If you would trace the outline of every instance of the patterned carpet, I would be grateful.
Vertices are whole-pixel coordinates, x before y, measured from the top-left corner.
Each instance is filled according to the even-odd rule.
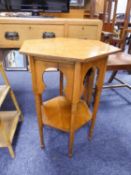
[[[68,151],[68,134],[59,131],[48,127],[44,127],[45,143],[46,147],[45,150],[41,150],[39,146],[39,139],[35,108],[34,99],[32,91],[30,72],[19,72],[8,72],[7,74],[12,87],[15,93],[20,106],[25,118],[24,123],[20,124],[15,135],[13,146],[17,157],[13,160],[8,153],[8,149],[4,148],[0,148],[0,175],[130,175],[131,173],[131,91],[126,88],[103,90],[100,103],[93,139],[91,142],[87,140],[88,126],[85,126],[77,132],[75,136],[74,155],[72,159],[69,159],[67,155]],[[58,94],[58,84],[59,78],[57,73],[46,73],[45,75],[47,87],[46,93],[43,95],[45,100]],[[125,72],[118,75],[131,84],[131,76]],[[10,98],[3,104],[3,109],[12,108]],[[106,79],[109,75],[108,73]]]

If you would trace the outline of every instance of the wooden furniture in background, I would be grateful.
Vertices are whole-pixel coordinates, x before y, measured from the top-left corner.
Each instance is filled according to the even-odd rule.
[[[64,18],[82,18],[80,19],[84,18],[84,8],[75,8],[73,9],[74,8],[70,9],[70,12],[68,13],[59,13],[59,16],[57,17]]]
[[[74,38],[93,39],[98,39],[99,41],[101,34],[102,23],[99,19],[94,20],[90,19],[76,19],[70,18],[72,19],[62,18],[36,18],[38,19],[33,18],[29,18],[5,17],[1,17],[0,20],[0,34],[1,32],[0,39],[0,48],[20,48],[20,47],[24,40],[33,39],[39,39],[43,38],[43,34],[46,32],[54,32],[57,38],[58,37],[69,37]],[[13,35],[17,34],[17,37],[8,38],[8,34],[12,32],[17,32]]]
[[[86,3],[88,4],[85,5],[84,16],[84,18],[92,18],[90,19],[97,18],[98,17],[95,12],[96,8],[96,0],[89,0],[91,1]]]
[[[13,139],[15,132],[16,129],[18,124],[19,119],[19,117],[22,122],[23,120],[23,116],[20,109],[14,94],[10,86],[9,82],[2,66],[2,64],[0,64],[0,72],[2,76],[5,83],[5,85],[0,85],[0,108],[8,94],[10,94],[10,95],[15,107],[16,107],[16,111],[0,111],[0,147],[8,147],[11,157],[14,158],[14,152],[11,144],[12,144]]]
[[[73,7],[75,8],[70,8],[70,9],[69,13],[43,13],[40,15],[47,17],[45,16],[50,17],[65,18],[82,18],[80,19],[84,18],[84,8],[77,8]]]
[[[102,41],[106,42],[111,43],[114,41],[115,42],[119,42],[119,35],[115,35],[117,34],[114,32],[115,23],[116,19],[116,14],[118,2],[118,0],[104,0],[104,5],[103,14],[100,15],[100,19],[104,20],[103,21]]]
[[[130,31],[127,30],[130,22],[130,18],[131,8],[131,1],[129,0],[127,0],[127,3],[126,8],[124,21],[123,25],[122,36],[121,34],[122,41],[120,46],[124,51],[125,46],[127,33],[131,31],[129,30]]]
[[[41,147],[44,147],[43,136],[43,124],[56,128],[69,133],[70,137],[69,142],[69,156],[72,157],[72,153],[74,138],[74,132],[89,121],[91,121],[89,135],[90,139],[92,136],[95,123],[96,115],[98,109],[99,101],[106,69],[107,55],[119,51],[119,49],[96,40],[88,40],[65,38],[53,38],[55,39],[37,40],[31,40],[25,41],[20,50],[20,52],[28,55],[30,59],[30,63],[32,76],[33,90],[35,97],[36,106],[39,129]],[[46,87],[42,77],[45,70],[51,67],[59,69],[65,76],[66,80],[66,85],[62,94],[62,87],[60,87],[61,91],[60,96],[51,99],[42,103],[42,94]],[[92,113],[85,101],[80,98],[87,87],[84,87],[84,83],[87,72],[91,70],[92,68],[94,73],[98,73],[97,75],[96,92],[93,111]]]
[[[123,80],[122,82],[122,79],[116,77],[116,75],[118,72],[118,71],[122,70],[131,71],[131,55],[128,54],[124,52],[120,52],[120,53],[110,55],[108,59],[107,66],[107,70],[112,70],[113,72],[111,76],[108,81],[108,83],[110,83],[114,80],[118,80],[116,81],[120,83],[119,84],[107,85],[103,87],[106,88],[111,88],[126,87],[130,89],[131,89],[131,85],[128,85],[130,84],[124,82]]]
[[[128,27],[130,22],[130,4],[131,3],[130,0],[127,1],[127,5],[123,19],[123,20],[116,19],[117,11],[117,6],[119,2],[119,0],[105,0],[104,3],[104,10],[102,20],[103,20],[103,24],[102,41],[106,41],[106,37],[107,38],[107,42],[113,45],[115,45],[124,49],[126,40],[126,35],[125,31]],[[115,31],[115,26],[118,29],[116,30]],[[113,10],[113,15],[111,15],[112,13]],[[114,2],[114,7],[113,5]]]
[[[131,55],[127,54],[124,52],[119,52],[121,53],[114,54],[109,56],[107,64],[107,70],[112,70],[113,72],[108,82],[110,83],[114,80],[113,79],[117,80],[120,84],[114,85],[103,86],[106,88],[110,88],[125,87],[129,87],[127,88],[131,89],[131,86],[128,84],[124,82],[120,79],[116,77],[117,72],[120,70],[125,70],[130,71],[131,69]],[[122,39],[121,40],[122,42],[120,44],[120,48],[123,50],[125,46],[125,39],[128,32],[131,32],[129,29],[128,31],[128,22],[130,14],[131,6],[131,1],[129,0],[127,2],[127,4],[125,18],[124,23],[122,35]]]
[[[103,12],[104,4],[104,0],[96,0],[96,9],[95,7],[96,15],[97,13],[99,17],[99,14]]]
[[[103,19],[103,31],[113,32],[114,31],[114,27],[116,18],[116,12],[117,8],[118,0],[104,0],[104,6],[103,17],[102,21]],[[114,7],[113,5],[114,2]],[[112,14],[113,12],[113,16]]]
[[[0,17],[0,34],[1,32],[0,39],[0,60],[2,61],[4,56],[3,52],[5,48],[6,49],[20,48],[24,40],[33,39],[38,39],[43,38],[44,33],[47,32],[54,32],[55,36],[58,37],[65,37],[89,39],[95,39],[100,40],[101,35],[102,23],[100,20],[82,19],[76,19],[70,18],[72,19],[62,18],[30,18],[4,17]],[[7,37],[9,33],[16,35],[17,33],[17,37],[15,36],[11,38],[12,37],[9,38]]]

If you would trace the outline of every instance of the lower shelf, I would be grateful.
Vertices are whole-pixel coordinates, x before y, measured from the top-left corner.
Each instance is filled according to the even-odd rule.
[[[1,121],[3,125],[5,130],[4,130],[6,133],[9,139],[9,140],[11,144],[14,136],[14,135],[19,119],[20,113],[16,111],[4,111],[0,112],[0,121]],[[0,131],[0,147],[7,147],[7,143],[4,137],[3,132],[4,131]]]
[[[66,132],[69,132],[70,127],[71,113],[71,104],[66,98],[62,96],[57,96],[59,97],[56,97],[43,103],[42,107],[43,119],[43,123],[47,125]],[[79,129],[81,127],[85,124],[90,120],[91,120],[91,116],[92,116],[90,111],[88,107],[84,101],[82,100],[80,100],[79,104],[78,102],[78,107],[75,118],[75,130]]]

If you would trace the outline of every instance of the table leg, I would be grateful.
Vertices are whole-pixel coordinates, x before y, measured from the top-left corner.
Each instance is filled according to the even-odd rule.
[[[94,100],[94,105],[92,115],[91,125],[89,131],[89,139],[91,139],[93,134],[94,126],[95,126],[96,116],[98,109],[100,98],[103,85],[105,75],[106,69],[106,68],[107,56],[103,61],[102,60],[100,64],[99,62],[98,73],[96,88]]]
[[[75,118],[77,110],[77,105],[80,99],[80,93],[81,77],[81,65],[80,63],[76,63],[75,65],[74,76],[74,83],[72,88],[73,88],[72,106],[71,109],[71,116],[70,131],[69,146],[69,157],[72,157],[73,147],[74,140],[75,128]]]
[[[70,136],[69,141],[69,157],[72,157],[73,147],[74,140],[75,128],[75,116],[77,108],[77,105],[76,104],[72,104],[71,115],[71,123],[70,130],[70,134],[69,138]]]
[[[99,91],[97,88],[96,91],[94,102],[94,107],[93,114],[91,122],[91,125],[89,131],[89,139],[93,138],[92,137],[95,124],[97,111],[98,111],[99,100],[100,98],[101,92],[100,88]]]
[[[43,133],[43,129],[42,114],[41,110],[42,100],[42,96],[39,94],[35,94],[36,109],[37,113],[38,124],[39,130],[40,140],[41,148],[44,148]]]

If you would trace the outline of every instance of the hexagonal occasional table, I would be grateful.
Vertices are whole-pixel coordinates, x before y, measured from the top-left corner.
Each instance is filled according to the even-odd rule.
[[[106,64],[108,55],[119,51],[119,49],[115,47],[109,45],[96,40],[87,40],[68,38],[54,38],[52,39],[43,39],[29,40],[25,41],[20,50],[20,52],[28,55],[30,60],[31,74],[32,74],[33,90],[35,97],[36,106],[38,122],[40,138],[41,147],[44,147],[43,136],[43,126],[44,124],[49,126],[69,133],[69,156],[72,156],[72,151],[74,139],[74,134],[76,130],[77,130],[85,124],[91,121],[89,132],[89,137],[91,138],[93,131],[95,123],[96,115],[98,109],[99,101],[106,69]],[[43,73],[46,69],[51,67],[57,68],[61,72],[60,85],[60,96],[56,97],[42,103],[42,94],[44,91],[46,86],[43,80]],[[95,87],[95,91],[94,104],[92,112],[91,111],[88,104],[91,99],[91,96],[93,87]],[[64,89],[62,85],[63,75],[64,73],[66,80],[66,84]]]

